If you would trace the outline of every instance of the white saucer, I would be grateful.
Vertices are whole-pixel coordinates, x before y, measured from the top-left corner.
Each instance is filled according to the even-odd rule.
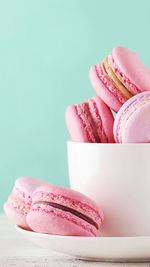
[[[43,234],[37,233],[30,231],[25,230],[16,226],[17,231],[22,233],[25,237],[29,239],[33,242],[41,247],[55,251],[75,257],[79,259],[91,260],[112,261],[121,261],[119,262],[128,261],[146,261],[150,260],[150,237],[90,237],[82,237],[62,236]]]

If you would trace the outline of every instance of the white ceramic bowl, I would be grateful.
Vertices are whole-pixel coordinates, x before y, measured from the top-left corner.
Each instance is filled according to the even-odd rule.
[[[69,173],[71,188],[87,195],[97,202],[101,207],[103,209],[105,218],[102,229],[102,236],[150,236],[150,144],[102,144],[70,142],[68,144],[68,161]]]

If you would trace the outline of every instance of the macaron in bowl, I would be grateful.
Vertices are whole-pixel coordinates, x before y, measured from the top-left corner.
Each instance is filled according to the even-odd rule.
[[[137,54],[124,47],[119,46],[114,48],[110,54],[101,62],[98,63],[90,68],[90,80],[94,89],[95,89],[97,93],[108,106],[113,110],[117,112],[125,102],[133,96],[140,93],[144,91],[150,91],[150,71],[139,59]]]
[[[24,176],[17,179],[16,179],[14,187],[6,203],[4,203],[4,209],[5,213],[9,218],[11,220],[17,225],[23,228],[28,229],[29,229],[29,227],[26,221],[26,216],[30,209],[32,201],[32,194],[35,189],[40,186],[44,184],[48,184],[48,183],[39,179],[27,176]]]
[[[82,194],[78,192],[71,189],[53,185],[49,185],[45,186],[42,186],[36,189],[33,194],[32,202],[32,206],[27,216],[27,222],[32,230],[36,232],[50,234],[58,235],[75,236],[87,236],[92,237],[97,236],[99,230],[103,220],[103,213],[93,200]]]
[[[113,131],[113,127],[114,119],[112,113],[106,104],[101,100],[99,96],[93,96],[93,97],[87,100],[83,103],[69,106],[66,111],[66,122],[72,141],[78,142],[101,143],[114,143]]]
[[[150,92],[144,92],[142,93],[137,95],[133,97],[124,104],[119,111],[115,119],[114,128],[114,135],[116,143],[150,143]]]

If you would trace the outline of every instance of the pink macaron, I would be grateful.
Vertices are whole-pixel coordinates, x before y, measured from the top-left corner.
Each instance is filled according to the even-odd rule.
[[[48,185],[46,186],[42,186],[36,189],[33,194],[32,201],[32,206],[27,216],[27,222],[32,230],[36,232],[56,235],[79,236],[89,236],[93,237],[97,236],[97,234],[103,220],[103,214],[95,202],[86,196],[78,192],[71,189],[53,185]]]
[[[11,194],[8,199],[6,203],[4,205],[4,210],[7,216],[17,225],[23,228],[28,229],[29,227],[27,223],[26,222],[26,216],[30,209],[32,201],[32,192],[38,187],[44,184],[48,184],[48,183],[38,179],[37,178],[29,177],[24,176],[19,178],[15,181],[15,184]]]
[[[117,112],[124,103],[130,98],[135,95],[144,91],[150,91],[150,71],[139,59],[137,54],[124,47],[115,47],[112,51],[103,61],[92,66],[90,70],[90,79],[93,86],[97,93],[110,108]]]
[[[97,96],[95,96],[83,103],[69,106],[66,111],[66,120],[67,126],[71,136],[72,141],[80,142],[99,143],[114,143],[113,131],[113,127],[114,119],[112,114],[110,110],[106,104]]]
[[[114,133],[115,141],[118,143],[150,143],[150,92],[143,92],[133,97],[124,104],[119,111],[115,119],[114,128]]]

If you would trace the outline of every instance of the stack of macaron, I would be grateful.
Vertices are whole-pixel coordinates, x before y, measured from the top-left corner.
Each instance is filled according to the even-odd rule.
[[[79,236],[86,236],[93,237],[97,236],[103,220],[103,213],[96,203],[88,197],[76,191],[66,188],[59,186],[53,185],[49,183],[39,179],[31,177],[19,177],[15,182],[12,192],[7,201],[4,205],[4,210],[7,216],[17,225],[25,229],[40,233],[51,234],[56,235]]]
[[[150,70],[146,68],[135,53],[123,47],[115,47],[111,53],[101,62],[91,67],[90,72],[90,79],[92,84],[98,95],[91,98],[80,104],[71,105],[67,108],[66,115],[66,121],[71,137],[72,141],[78,142],[101,143],[146,143],[150,142]],[[103,213],[100,208],[92,199],[76,191],[66,188],[54,185],[39,179],[31,177],[19,177],[16,181],[12,192],[4,206],[4,210],[7,216],[17,225],[25,229],[41,233],[58,235],[79,236],[88,236],[93,237],[97,236],[103,221]],[[111,109],[117,113],[115,121]]]
[[[146,143],[150,142],[150,71],[138,58],[137,54],[124,47],[115,47],[109,55],[103,60],[90,68],[90,81],[98,96],[95,96],[81,104],[71,105],[66,109],[66,122],[72,141],[78,142],[101,143]],[[111,110],[117,113],[116,117],[114,118]]]

